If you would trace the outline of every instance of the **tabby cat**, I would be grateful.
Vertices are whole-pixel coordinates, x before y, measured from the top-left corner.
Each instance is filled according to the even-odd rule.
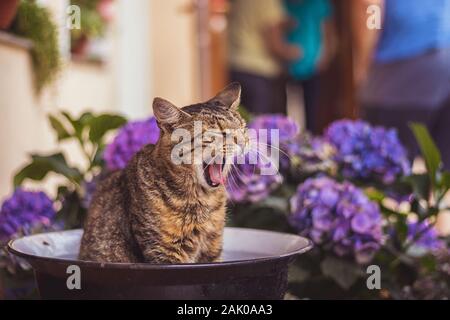
[[[103,262],[143,262],[163,264],[186,263],[200,263],[216,261],[221,255],[226,206],[226,192],[223,184],[230,167],[227,155],[229,145],[223,144],[223,157],[227,162],[220,164],[212,162],[174,164],[171,157],[172,151],[177,141],[173,141],[172,133],[180,127],[194,134],[194,121],[201,121],[202,131],[215,130],[224,133],[228,129],[235,129],[243,134],[246,124],[237,111],[240,99],[241,88],[238,83],[233,83],[209,101],[180,108],[161,98],[155,98],[153,104],[154,115],[161,131],[160,137],[156,145],[148,145],[135,155],[125,169],[112,173],[98,185],[88,212],[81,244],[79,259]],[[202,140],[200,147],[205,147],[209,142]]]

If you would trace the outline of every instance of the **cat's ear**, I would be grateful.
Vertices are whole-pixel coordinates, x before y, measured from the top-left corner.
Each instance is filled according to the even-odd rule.
[[[213,98],[209,101],[218,101],[223,105],[227,106],[228,108],[236,110],[239,107],[241,95],[241,85],[237,82],[233,82],[226,87],[219,93]]]
[[[156,97],[153,102],[153,109],[154,115],[160,127],[167,128],[172,128],[181,122],[191,117],[190,115],[174,105],[170,102],[164,99]]]

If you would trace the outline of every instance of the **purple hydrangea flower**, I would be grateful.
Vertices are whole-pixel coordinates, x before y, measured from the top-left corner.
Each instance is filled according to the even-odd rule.
[[[413,242],[414,247],[422,249],[426,251],[436,252],[445,247],[445,245],[443,241],[439,239],[438,233],[435,227],[431,225],[427,220],[422,222],[409,222],[408,225],[407,242],[409,243]]]
[[[296,193],[291,199],[291,214],[289,218],[291,225],[302,235],[311,238],[313,242],[328,250],[332,250],[337,256],[354,257],[358,263],[365,264],[371,260],[382,244],[382,217],[377,204],[369,200],[361,189],[348,182],[339,183],[327,177],[309,178],[299,186]]]
[[[88,208],[89,208],[91,201],[92,203],[93,196],[95,192],[97,184],[97,181],[95,177],[94,178],[88,181],[83,181],[83,186],[84,194],[81,201],[83,207],[87,209]]]
[[[333,123],[328,127],[325,133],[325,138],[336,147],[337,151],[335,158],[342,170],[342,173],[345,178],[366,179],[365,180],[373,179],[388,184],[393,182],[400,176],[410,174],[410,164],[405,149],[400,142],[396,130],[392,129],[386,129],[382,127],[373,127],[366,122],[359,120],[355,121],[347,120],[341,120]]]
[[[160,130],[153,116],[149,119],[144,121],[139,121],[129,122],[120,129],[117,135],[111,143],[106,148],[104,152],[104,159],[109,170],[123,169],[128,163],[134,155],[136,153],[144,146],[148,144],[155,144],[159,138]]]
[[[294,138],[299,132],[299,128],[295,121],[283,115],[262,115],[254,118],[248,125],[249,129],[259,130],[264,129],[268,129],[267,138],[267,143],[270,144],[271,142],[271,130],[278,130],[279,138],[280,143]]]
[[[52,200],[43,192],[36,192],[26,191],[20,188],[15,190],[12,196],[3,202],[0,213],[0,242],[6,241],[20,231],[27,235],[35,226],[42,226],[46,227],[51,225],[51,222],[55,215],[55,212]]]
[[[227,190],[229,199],[235,202],[241,203],[244,202],[257,202],[264,199],[274,190],[280,186],[283,181],[283,178],[278,171],[274,168],[272,163],[268,161],[264,161],[262,157],[256,155],[256,161],[250,161],[252,152],[249,152],[245,157],[245,163],[234,165],[231,170],[227,179]],[[274,174],[262,174],[262,168],[271,168]]]
[[[274,134],[278,134],[279,142],[288,141],[298,135],[299,129],[296,123],[291,119],[282,115],[263,115],[255,118],[250,123],[248,127],[255,130],[256,136],[250,136],[250,151],[247,152],[244,163],[238,163],[235,158],[235,165],[230,172],[227,185],[229,199],[235,202],[255,202],[260,201],[267,197],[272,191],[279,187],[283,180],[283,178],[270,157],[273,151],[279,149],[279,145],[274,145],[272,139],[273,130],[279,130]],[[260,131],[262,129],[267,129],[267,140],[263,140],[264,132]],[[262,170],[271,168],[265,172]],[[267,174],[270,170],[271,174]]]
[[[282,169],[290,169],[295,171],[307,173],[319,172],[327,172],[334,173],[336,170],[336,165],[334,158],[336,151],[333,145],[321,137],[314,137],[306,133],[298,135],[296,138],[281,143],[280,149],[283,151],[280,157],[280,165]]]

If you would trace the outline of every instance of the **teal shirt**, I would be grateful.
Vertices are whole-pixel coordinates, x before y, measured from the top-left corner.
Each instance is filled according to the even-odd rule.
[[[284,5],[288,16],[296,21],[295,27],[288,32],[287,41],[292,44],[299,45],[303,51],[303,56],[296,61],[290,63],[288,67],[290,75],[295,79],[300,80],[308,79],[316,73],[316,66],[321,55],[321,51],[323,46],[323,31],[322,27],[324,22],[329,18],[332,12],[330,0],[284,0]]]

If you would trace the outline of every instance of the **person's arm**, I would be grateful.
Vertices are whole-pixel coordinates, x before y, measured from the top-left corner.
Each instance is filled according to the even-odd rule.
[[[352,0],[352,18],[354,66],[354,76],[356,85],[360,85],[366,78],[372,62],[375,50],[381,31],[377,29],[369,29],[367,26],[367,22],[369,17],[367,10],[370,5],[376,5],[380,7],[382,16],[384,11],[384,0]]]
[[[322,26],[323,32],[323,42],[322,40],[323,46],[322,53],[317,65],[317,70],[320,72],[327,68],[334,57],[336,53],[337,47],[336,34],[335,23],[334,19],[329,19],[324,22]]]
[[[302,54],[301,48],[298,46],[290,44],[285,40],[285,34],[286,28],[293,22],[286,20],[284,20],[277,23],[270,25],[266,26],[263,30],[263,36],[265,40],[268,50],[277,58],[285,61],[289,61],[296,60],[300,58]]]
[[[298,47],[288,43],[285,39],[285,35],[288,28],[292,27],[294,21],[288,18],[283,8],[282,1],[280,0],[257,0],[258,5],[254,9],[259,17],[260,29],[261,35],[268,51],[277,59],[285,61],[289,61],[301,58],[301,49]]]

